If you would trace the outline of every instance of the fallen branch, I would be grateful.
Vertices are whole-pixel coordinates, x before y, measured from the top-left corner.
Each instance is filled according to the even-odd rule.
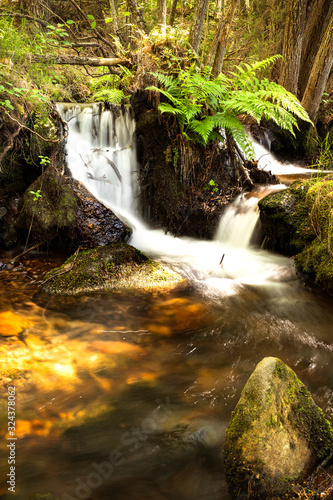
[[[56,56],[48,55],[32,54],[28,54],[27,57],[28,62],[33,63],[51,64],[70,65],[93,66],[133,66],[130,60],[126,58],[100,58],[96,57],[70,56]]]
[[[49,24],[49,23],[41,19],[39,19],[29,15],[26,15],[12,12],[10,13],[0,13],[0,17],[15,17],[27,19],[38,23],[42,25],[43,27],[47,27]]]

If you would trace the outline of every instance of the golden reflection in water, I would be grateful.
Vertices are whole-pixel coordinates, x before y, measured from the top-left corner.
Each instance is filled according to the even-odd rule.
[[[33,285],[26,275],[29,271],[35,273],[33,266],[41,266],[38,258],[29,260],[27,270],[17,274],[7,272],[2,275],[7,285],[6,295],[3,299],[0,315],[0,372],[3,389],[12,383],[20,395],[18,402],[17,437],[57,437],[68,427],[81,422],[89,417],[96,416],[110,409],[110,402],[106,405],[103,400],[103,394],[112,395],[116,399],[125,387],[143,383],[153,385],[165,370],[158,359],[154,359],[154,350],[150,338],[155,335],[168,336],[196,329],[212,321],[211,313],[203,303],[198,303],[192,298],[171,297],[168,293],[150,295],[153,299],[147,301],[145,307],[138,310],[134,302],[114,301],[111,313],[104,312],[101,305],[97,305],[88,321],[69,316],[61,311],[50,311],[37,305],[32,299],[38,284]],[[90,307],[90,299],[85,297],[76,310],[80,312]],[[93,399],[95,404],[83,405],[80,398],[82,394]],[[1,409],[5,409],[5,398],[0,399]],[[64,409],[62,403],[63,398],[69,401]],[[16,293],[16,304],[11,300]],[[0,435],[4,436],[5,430],[1,429]]]

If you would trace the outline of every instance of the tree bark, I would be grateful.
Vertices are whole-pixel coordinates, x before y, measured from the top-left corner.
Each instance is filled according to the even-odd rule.
[[[204,24],[205,16],[208,4],[208,0],[197,0],[193,14],[193,18],[189,35],[189,43],[195,52],[198,53],[202,34]]]
[[[145,21],[141,10],[138,6],[138,4],[136,0],[128,0],[128,7],[130,12],[131,12],[134,23],[136,24],[138,28],[144,32],[146,32],[147,29]]]
[[[313,122],[319,109],[321,99],[331,71],[333,63],[333,14],[326,29],[320,46],[316,56],[301,103],[308,113]]]
[[[115,58],[103,58],[93,57],[69,56],[53,56],[34,54],[28,54],[27,57],[27,61],[31,63],[53,64],[68,65],[100,66],[108,66],[108,67],[120,65],[125,66],[131,66],[132,64],[129,59]]]
[[[303,97],[311,70],[323,36],[328,25],[330,19],[333,14],[333,2],[330,0],[313,0],[310,6],[310,10],[304,34],[303,41],[301,64],[299,76],[299,82],[298,87],[300,100]]]
[[[176,11],[178,0],[173,0],[173,1],[170,14],[169,25],[172,27],[174,23]]]
[[[213,76],[217,77],[222,70],[228,39],[231,25],[239,3],[239,0],[232,0],[226,13],[223,27],[222,27],[219,40],[217,44],[217,47],[214,60],[212,72]]]
[[[306,18],[307,0],[289,0],[287,11],[282,54],[284,59],[281,65],[281,70],[279,78],[279,84],[283,86],[295,95],[297,95],[302,49],[303,36],[305,28]]]
[[[162,31],[164,30],[165,32],[166,20],[166,15],[167,11],[166,6],[166,0],[157,0],[157,24],[161,27]]]
[[[112,24],[116,34],[118,31],[118,23],[117,12],[115,6],[114,0],[109,0],[110,10],[111,15],[112,19]]]

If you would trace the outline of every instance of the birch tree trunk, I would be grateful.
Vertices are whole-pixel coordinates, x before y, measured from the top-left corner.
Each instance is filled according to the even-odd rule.
[[[333,14],[326,29],[321,43],[315,59],[301,103],[308,113],[311,119],[314,120],[319,109],[320,104],[325,87],[328,81],[333,64]]]
[[[194,11],[192,23],[189,35],[189,43],[195,52],[198,53],[204,24],[205,16],[207,10],[208,2],[210,0],[197,0]]]
[[[222,70],[228,40],[230,31],[231,24],[235,15],[239,2],[239,0],[232,0],[226,13],[223,27],[222,27],[219,40],[218,41],[214,60],[212,72],[213,76],[216,77],[219,75]],[[223,20],[220,22],[223,23]]]
[[[302,51],[303,36],[306,22],[306,16],[307,0],[289,0],[287,8],[286,22],[284,34],[284,39],[282,53],[284,59],[281,65],[279,80],[279,84],[283,86],[295,95],[297,95],[300,68]]]

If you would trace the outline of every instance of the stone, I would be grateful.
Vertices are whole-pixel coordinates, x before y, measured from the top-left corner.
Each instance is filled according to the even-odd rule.
[[[123,290],[133,290],[138,289],[145,290],[170,288],[185,281],[180,275],[163,265],[150,259],[135,248],[125,243],[112,243],[90,250],[81,252],[77,255],[72,256],[61,266],[49,272],[46,276],[41,288],[42,293],[62,295],[74,295],[93,292]]]
[[[333,429],[313,400],[310,393],[291,368],[275,357],[266,357],[258,364],[244,388],[227,429],[226,440],[224,447],[226,476],[233,499],[242,494],[248,494],[247,498],[282,498],[291,489],[293,484],[303,481],[316,465],[328,455],[333,445]]]

